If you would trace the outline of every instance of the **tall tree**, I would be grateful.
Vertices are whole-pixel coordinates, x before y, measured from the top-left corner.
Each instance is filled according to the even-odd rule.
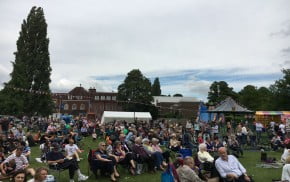
[[[49,45],[49,40],[47,37],[47,26],[44,14],[43,9],[39,7],[33,7],[30,12],[26,20],[23,20],[19,37],[17,41],[17,50],[15,53],[15,62],[13,62],[13,70],[11,74],[10,73],[11,79],[8,83],[6,83],[2,93],[9,101],[6,100],[7,103],[18,105],[13,112],[18,114],[39,115],[46,116],[52,113],[53,105],[51,97],[51,92],[49,87],[51,71],[49,53],[48,49]],[[10,108],[7,108],[7,112],[9,112]]]
[[[272,103],[273,99],[273,95],[269,89],[265,87],[261,87],[256,91],[258,91],[258,95],[259,101],[258,100],[259,105],[257,109],[258,110],[263,111],[276,110],[273,107]]]
[[[141,111],[151,112],[152,115],[156,116],[156,111],[155,106],[154,108],[152,104],[153,98],[151,92],[151,83],[149,79],[144,76],[143,75],[140,70],[136,69],[134,69],[127,74],[127,76],[122,84],[118,86],[118,91],[117,100],[121,102],[124,110],[128,111],[132,111],[143,112]]]
[[[283,78],[276,81],[275,82],[274,84],[270,86],[270,89],[273,94],[273,103],[275,110],[290,110],[290,73],[290,69],[283,69],[282,72],[284,74]]]
[[[259,102],[259,98],[258,91],[256,87],[252,85],[246,85],[239,93],[239,102],[246,107],[251,110],[257,110],[260,104]]]
[[[237,99],[237,93],[233,91],[233,88],[228,86],[227,82],[223,81],[218,81],[220,82],[214,81],[211,85],[209,89],[208,95],[208,99],[209,103],[216,105],[217,104],[228,97],[229,96],[233,98],[233,99]]]
[[[159,79],[158,77],[156,78],[155,79],[152,86],[152,96],[160,96],[161,95],[161,91]]]

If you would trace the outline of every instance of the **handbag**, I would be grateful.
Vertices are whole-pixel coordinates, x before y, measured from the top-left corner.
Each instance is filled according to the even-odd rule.
[[[166,171],[161,174],[161,182],[174,182],[174,179],[172,169],[169,164],[168,167]]]

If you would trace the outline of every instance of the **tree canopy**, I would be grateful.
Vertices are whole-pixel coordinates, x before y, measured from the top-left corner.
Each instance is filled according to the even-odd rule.
[[[283,69],[282,72],[284,74],[282,79],[277,80],[274,84],[270,86],[270,89],[273,95],[273,106],[278,110],[290,110],[290,73],[290,69]]]
[[[131,71],[130,71],[122,84],[118,86],[118,93],[117,97],[118,101],[122,104],[123,108],[125,111],[146,112],[151,112],[152,116],[156,116],[156,111],[155,106],[154,108],[152,104],[153,98],[151,92],[151,84],[150,80],[143,75],[140,70],[136,69],[135,69]]]
[[[160,84],[158,76],[157,79],[156,77],[152,85],[152,96],[160,96],[161,95],[161,91]]]
[[[15,53],[15,60],[13,63],[13,70],[10,75],[11,79],[5,86],[0,95],[0,101],[1,105],[0,107],[5,113],[3,114],[12,114],[21,115],[21,114],[46,116],[52,113],[53,105],[50,92],[49,84],[51,81],[50,77],[51,73],[49,50],[49,40],[47,37],[47,24],[44,15],[43,9],[39,7],[32,7],[27,19],[23,21],[17,42],[17,50]]]
[[[233,88],[228,86],[228,83],[224,81],[218,81],[220,82],[214,81],[211,85],[209,89],[208,95],[208,99],[209,103],[216,105],[217,104],[228,97],[229,96],[236,100],[237,97],[237,93],[233,91]]]

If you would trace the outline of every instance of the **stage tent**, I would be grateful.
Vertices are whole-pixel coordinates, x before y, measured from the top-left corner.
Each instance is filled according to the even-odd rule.
[[[140,121],[144,121],[149,122],[152,118],[150,112],[122,112],[108,111],[104,111],[101,121],[101,124],[104,124],[113,122],[115,120],[126,120],[124,121],[131,123],[129,122],[134,122],[135,120]]]

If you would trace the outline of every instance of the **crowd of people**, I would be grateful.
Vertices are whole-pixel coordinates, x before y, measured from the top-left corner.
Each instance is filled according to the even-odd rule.
[[[1,179],[12,178],[12,181],[22,181],[16,178],[20,178],[25,182],[27,177],[33,178],[29,181],[43,181],[47,178],[48,168],[57,170],[68,169],[69,173],[69,181],[73,182],[76,173],[79,181],[86,181],[89,177],[82,174],[79,167],[80,155],[83,151],[79,145],[83,137],[90,137],[96,141],[100,141],[97,148],[91,150],[88,157],[90,168],[95,175],[101,174],[108,177],[112,181],[116,181],[120,175],[117,166],[123,166],[132,175],[137,175],[145,172],[154,173],[158,171],[167,171],[171,169],[175,180],[180,182],[195,181],[205,181],[213,177],[218,177],[226,181],[251,181],[247,174],[246,170],[238,160],[239,157],[243,157],[243,149],[245,145],[255,147],[261,142],[261,133],[265,131],[265,127],[259,122],[255,122],[252,128],[247,122],[242,122],[235,126],[230,122],[225,123],[226,132],[222,134],[219,122],[196,122],[176,123],[165,120],[147,122],[137,121],[130,123],[123,121],[114,121],[108,124],[101,125],[100,121],[81,118],[74,120],[54,120],[43,118],[32,118],[24,117],[18,124],[7,118],[1,118],[0,153],[0,165]],[[273,135],[271,141],[272,146],[275,151],[280,147],[285,147],[285,127],[275,124],[269,128]],[[47,168],[33,169],[29,164],[32,159],[30,147],[38,145],[42,154],[35,160],[47,164]],[[186,150],[192,151],[192,155],[179,157],[178,155]],[[280,137],[279,142],[274,138]],[[284,158],[286,162],[286,153]]]

